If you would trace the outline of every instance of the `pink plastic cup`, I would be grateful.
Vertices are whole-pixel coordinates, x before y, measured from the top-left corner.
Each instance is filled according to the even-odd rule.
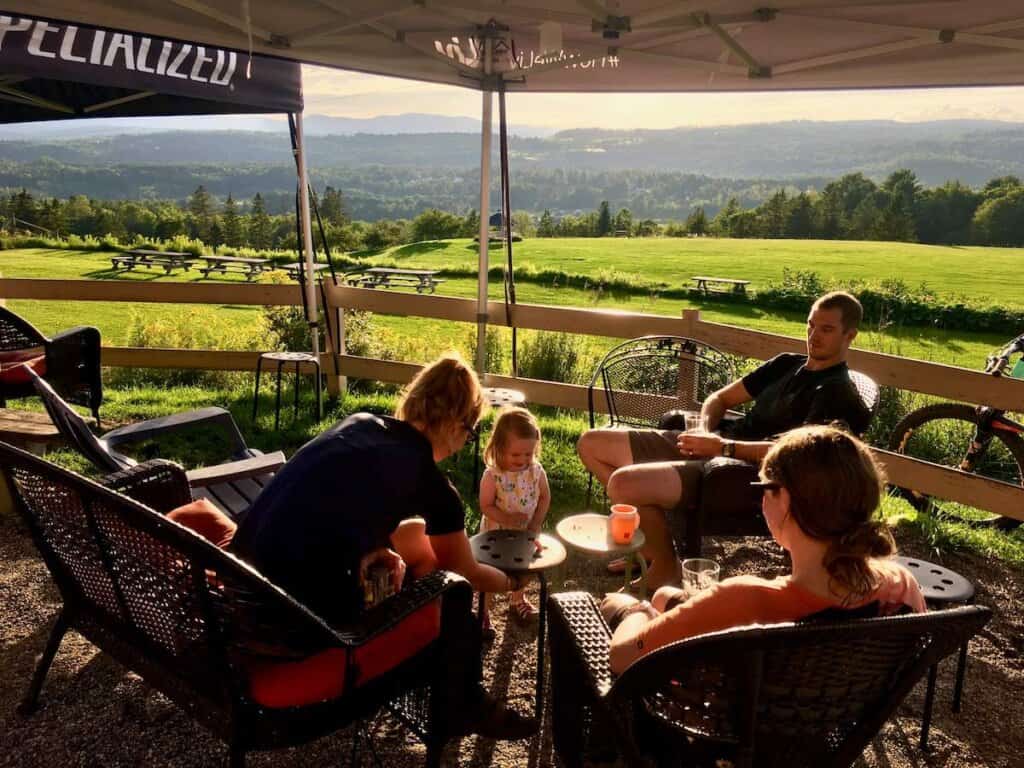
[[[628,504],[616,504],[611,507],[611,513],[609,517],[609,528],[613,541],[617,544],[623,545],[628,544],[632,541],[634,533],[639,527],[640,519],[636,507]]]

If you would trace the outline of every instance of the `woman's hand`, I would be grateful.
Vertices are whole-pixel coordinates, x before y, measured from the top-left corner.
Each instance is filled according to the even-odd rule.
[[[723,440],[719,435],[710,433],[683,433],[678,436],[677,445],[682,459],[701,459],[710,458],[721,455]]]
[[[406,570],[406,563],[398,553],[388,548],[380,548],[370,552],[361,559],[359,571],[361,584],[366,582],[369,568],[374,565],[385,565],[391,572],[392,582],[395,592],[400,592]]]

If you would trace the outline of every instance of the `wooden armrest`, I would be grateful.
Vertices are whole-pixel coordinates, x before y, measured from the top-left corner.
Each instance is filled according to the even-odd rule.
[[[207,467],[191,470],[186,473],[190,487],[201,487],[272,473],[278,470],[287,462],[283,452],[278,451],[270,454],[260,455],[245,459]]]

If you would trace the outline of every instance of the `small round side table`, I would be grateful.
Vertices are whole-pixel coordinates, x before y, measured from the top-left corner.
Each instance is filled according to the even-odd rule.
[[[632,579],[632,564],[634,557],[638,558],[641,577],[641,597],[646,597],[646,561],[640,552],[646,542],[644,532],[639,528],[635,531],[631,542],[627,544],[619,544],[614,541],[609,531],[609,516],[588,512],[563,518],[556,526],[557,535],[570,547],[590,554],[605,557],[624,557],[626,562],[625,577],[625,588],[629,590]]]
[[[547,534],[538,534],[531,531],[499,529],[480,533],[470,539],[471,550],[477,562],[492,566],[510,575],[537,574],[540,587],[540,601],[538,619],[538,632],[535,713],[539,721],[542,714],[544,690],[544,648],[546,636],[547,601],[547,586],[546,571],[563,563],[567,554],[564,546],[555,538]],[[480,593],[481,616],[484,595]]]
[[[314,383],[316,395],[316,410],[318,422],[322,417],[322,391],[319,359],[310,353],[281,351],[261,352],[256,371],[252,417],[254,424],[257,415],[260,380],[263,365],[265,361],[277,364],[276,381],[275,416],[274,429],[278,430],[280,417],[282,369],[285,365],[294,364],[295,383],[294,389],[293,422],[298,415],[300,365],[312,365],[314,369]]]
[[[916,558],[899,556],[894,560],[913,574],[927,603],[932,607],[940,607],[954,603],[970,604],[974,602],[975,589],[973,584],[962,576],[940,565]],[[927,751],[938,664],[929,669],[920,740],[920,748]],[[957,666],[952,706],[952,711],[956,713],[960,712],[968,649],[966,641],[960,648]]]

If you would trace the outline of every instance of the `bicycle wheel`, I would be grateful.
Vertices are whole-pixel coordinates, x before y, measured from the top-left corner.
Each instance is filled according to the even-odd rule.
[[[915,410],[902,419],[894,429],[889,445],[891,451],[949,467],[960,468],[976,433],[978,418],[974,407],[964,404],[938,403]],[[1024,440],[1015,434],[996,431],[988,445],[980,455],[975,458],[973,472],[986,477],[1024,486]],[[975,525],[996,525],[1009,528],[1019,525],[1020,521],[975,509],[957,503],[934,499],[914,490],[899,488],[903,496],[919,511],[931,509],[938,515],[962,520]]]

